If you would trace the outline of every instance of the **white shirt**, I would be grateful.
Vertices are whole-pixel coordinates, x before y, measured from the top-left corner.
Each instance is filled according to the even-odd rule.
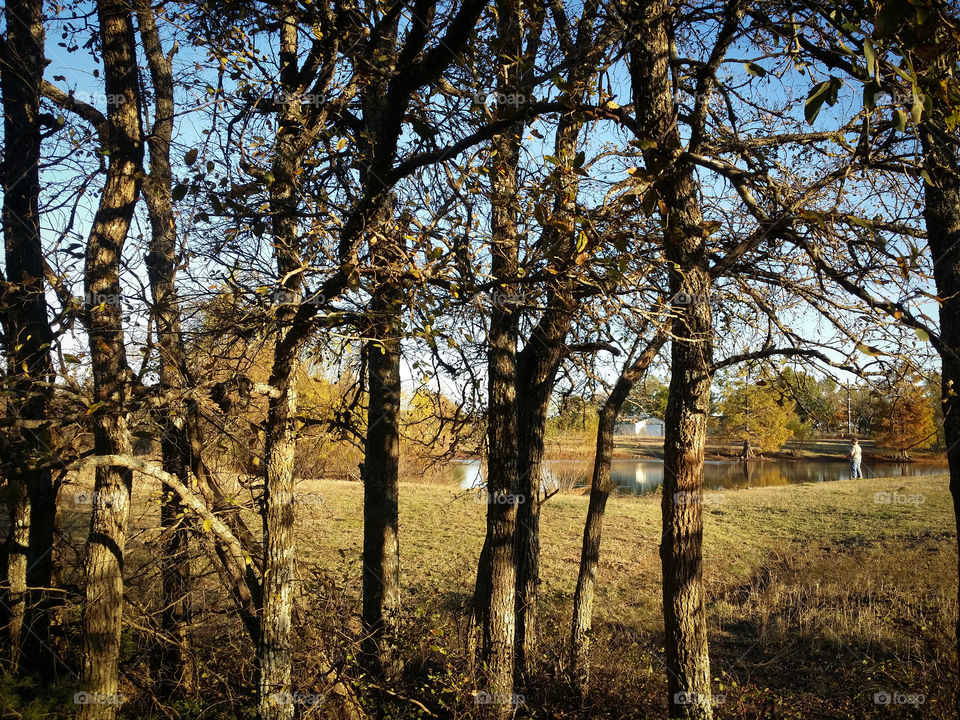
[[[850,455],[852,460],[859,462],[861,461],[861,455],[862,453],[861,446],[858,444],[852,446]]]

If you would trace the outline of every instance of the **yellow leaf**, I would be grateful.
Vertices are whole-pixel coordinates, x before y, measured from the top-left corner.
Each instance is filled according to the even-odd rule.
[[[212,519],[208,518],[203,521],[203,528],[204,532],[210,532],[211,530],[211,520]]]

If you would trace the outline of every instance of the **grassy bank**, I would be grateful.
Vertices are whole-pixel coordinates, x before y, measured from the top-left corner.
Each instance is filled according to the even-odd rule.
[[[956,614],[956,544],[945,476],[889,480],[880,479],[708,493],[705,504],[704,578],[706,583],[715,690],[726,695],[717,717],[836,718],[882,716],[948,717],[948,690],[952,683],[951,620]],[[593,717],[660,717],[664,708],[658,554],[660,511],[658,498],[618,498],[608,505],[596,603],[595,692],[583,710]],[[482,538],[484,506],[449,490],[407,484],[401,497],[401,527],[408,608],[432,614],[435,629],[452,627],[469,591]],[[587,497],[568,493],[551,499],[543,510],[543,597],[546,609],[544,655],[562,664]],[[320,566],[339,566],[351,580],[350,596],[358,593],[361,495],[357,486],[320,484],[316,487],[329,501],[320,516],[304,518],[305,535],[317,539],[307,551]],[[551,707],[559,718],[572,710],[560,683],[546,683],[528,692],[538,708]],[[923,694],[921,708],[874,705],[877,692]]]
[[[723,700],[715,709],[717,718],[788,718],[951,717],[948,701],[956,681],[951,636],[956,611],[956,540],[945,476],[875,479],[706,493],[704,567],[714,690]],[[608,505],[597,591],[592,693],[581,703],[561,678],[587,497],[579,492],[556,495],[544,506],[542,524],[543,667],[553,668],[517,689],[538,718],[659,718],[665,716],[659,558],[660,497],[616,497]],[[401,494],[401,554],[404,589],[404,654],[408,662],[390,718],[475,717],[463,649],[464,619],[482,541],[485,505],[447,485],[404,483]],[[173,710],[150,704],[142,633],[156,607],[157,504],[152,485],[138,477],[127,571],[129,608],[125,652],[124,717],[247,717],[253,674],[251,648],[207,564],[198,558],[197,620],[193,638],[203,671],[201,699],[186,699]],[[348,481],[304,481],[299,488],[298,521],[301,593],[296,619],[296,690],[304,695],[326,692],[317,647],[350,668],[359,626],[362,531],[362,486]],[[85,536],[88,510],[70,504],[77,485],[65,487],[64,525],[77,547]],[[875,705],[874,694],[886,692],[923,704]],[[28,691],[0,684],[0,700],[15,705]],[[34,717],[68,716],[47,702]],[[79,607],[72,604],[66,629],[75,633]],[[304,708],[304,717],[328,717],[324,708]],[[68,571],[66,582],[80,579]],[[362,693],[374,692],[358,681]]]

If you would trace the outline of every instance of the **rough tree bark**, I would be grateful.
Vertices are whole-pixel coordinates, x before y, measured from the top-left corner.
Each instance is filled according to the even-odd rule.
[[[2,171],[4,197],[2,214],[7,282],[4,297],[3,341],[8,371],[8,414],[23,421],[45,420],[53,371],[50,354],[53,335],[48,321],[43,278],[43,257],[39,221],[41,125],[39,106],[44,65],[44,30],[42,20],[42,3],[35,0],[12,0],[5,5],[6,41],[0,56],[6,151]],[[52,453],[46,428],[14,428],[4,458],[10,485],[11,524],[6,546],[5,605],[8,610],[9,660],[14,671],[21,659],[25,670],[50,678],[55,661],[50,640],[51,615],[56,611],[56,597],[50,590],[53,579],[53,548],[56,517],[56,492],[49,469],[36,468]]]
[[[262,511],[264,550],[260,641],[257,654],[258,716],[261,720],[291,720],[295,709],[290,686],[292,665],[291,630],[294,575],[294,459],[296,444],[297,397],[295,379],[304,337],[289,329],[280,331],[275,347],[270,380],[271,389],[266,424],[263,507]],[[299,103],[285,103],[278,109],[276,146],[272,167],[274,179],[269,187],[275,254],[281,285],[288,298],[300,298],[302,284],[298,212],[298,176],[300,172],[299,134],[303,129]],[[280,8],[280,84],[285,92],[297,97],[299,85],[297,60],[299,15],[295,2],[285,0]],[[281,328],[289,327],[296,314],[298,303],[283,303],[277,313]]]
[[[670,293],[691,301],[672,305],[674,318],[671,357],[671,377],[665,423],[661,558],[663,573],[663,600],[669,717],[708,719],[712,717],[706,621],[702,580],[702,492],[704,448],[712,378],[712,315],[709,299],[711,283],[705,237],[693,165],[682,157],[670,67],[672,35],[671,7],[666,0],[639,0],[630,3],[631,36],[629,63],[637,123],[645,138],[655,144],[644,151],[645,164],[656,179],[653,188],[659,201],[664,233],[664,254],[670,266]]]
[[[940,302],[940,342],[937,348],[941,356],[944,427],[950,476],[950,487],[959,539],[960,535],[960,401],[960,286],[960,168],[954,142],[943,137],[943,111],[935,108],[934,116],[919,126],[923,154],[922,163],[932,182],[924,184],[924,215],[928,242],[933,260],[934,277]],[[956,711],[960,717],[960,689],[954,697]],[[955,639],[960,643],[960,616],[955,625]]]
[[[394,218],[395,198],[382,183],[383,171],[392,165],[397,145],[397,134],[402,126],[398,115],[400,108],[392,101],[389,74],[371,70],[372,77],[360,92],[364,126],[368,129],[359,149],[366,160],[360,177],[367,193],[380,197],[380,206],[367,234],[373,282],[369,312],[370,334],[365,348],[368,392],[367,424],[362,471],[364,490],[364,536],[362,581],[363,665],[376,679],[389,682],[399,673],[400,660],[395,653],[400,605],[399,511],[400,422],[401,381],[400,377],[403,289],[399,276],[406,265],[400,235]],[[398,59],[398,20],[381,30],[376,47],[366,49],[375,56]],[[433,13],[429,13],[419,21],[428,23]],[[384,67],[385,63],[371,63],[369,67]]]
[[[106,96],[124,100],[108,105],[109,162],[103,194],[92,226],[86,251],[85,288],[88,302],[83,316],[89,339],[95,409],[93,416],[95,453],[105,455],[130,453],[130,440],[125,407],[129,395],[130,373],[126,360],[122,316],[120,274],[123,247],[139,192],[142,175],[143,150],[134,30],[129,6],[117,0],[100,0],[98,7]],[[86,598],[83,620],[83,655],[82,682],[85,690],[100,698],[112,698],[118,693],[118,666],[123,600],[124,551],[133,474],[123,467],[97,467],[90,536],[87,543]],[[82,706],[80,717],[89,720],[112,720],[116,714],[116,702],[95,702]]]
[[[363,469],[364,495],[363,608],[365,665],[378,677],[388,680],[397,674],[400,664],[393,647],[396,641],[400,603],[399,516],[400,409],[401,391],[400,365],[401,314],[403,291],[398,275],[404,264],[399,234],[393,225],[393,203],[385,203],[376,231],[371,238],[371,256],[374,260],[375,284],[371,306],[372,334],[366,348],[369,398]]]
[[[518,422],[516,400],[516,350],[518,330],[517,307],[508,301],[518,269],[518,188],[517,173],[522,122],[492,139],[490,152],[491,216],[491,276],[500,284],[494,293],[488,334],[487,499],[486,552],[481,554],[476,587],[485,594],[475,598],[482,629],[482,656],[487,671],[480,684],[487,702],[481,709],[486,717],[505,718],[513,715],[516,564],[514,550],[517,504]],[[518,86],[523,33],[523,12],[519,0],[503,0],[497,4],[499,34],[502,44],[498,83],[499,92],[513,92]]]
[[[559,292],[551,297],[549,310],[518,357],[517,379],[518,455],[518,501],[515,543],[516,579],[516,623],[515,682],[520,682],[532,672],[537,652],[537,626],[540,553],[540,498],[544,456],[544,438],[549,404],[559,367],[564,355],[564,342],[572,320],[574,303],[571,292]],[[565,284],[564,290],[569,290],[569,284]]]
[[[172,397],[161,409],[162,434],[160,441],[163,469],[190,485],[191,451],[186,414],[182,401],[177,401],[173,393],[184,388],[185,354],[180,329],[180,311],[175,282],[177,232],[172,202],[172,179],[170,156],[175,105],[172,66],[173,51],[164,55],[153,9],[145,0],[137,0],[136,9],[141,40],[149,69],[154,93],[154,123],[148,139],[149,169],[143,189],[151,226],[151,237],[146,263],[152,297],[159,356],[159,377],[161,390]],[[161,631],[164,637],[154,648],[152,665],[158,681],[158,692],[161,697],[172,697],[176,692],[189,693],[195,688],[195,673],[188,632],[191,618],[190,597],[191,582],[189,536],[178,495],[164,484],[160,511],[161,529]]]
[[[570,676],[581,695],[588,689],[590,669],[589,658],[594,594],[606,501],[615,487],[611,480],[611,467],[614,444],[614,431],[616,419],[632,388],[645,373],[668,338],[672,323],[669,317],[636,360],[622,372],[610,394],[599,412],[595,457],[588,510],[585,524],[577,584],[574,597],[570,647]]]

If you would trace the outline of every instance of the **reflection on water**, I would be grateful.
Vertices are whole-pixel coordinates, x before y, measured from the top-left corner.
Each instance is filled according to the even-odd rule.
[[[743,462],[720,460],[707,460],[704,464],[704,487],[708,489],[727,489],[784,485],[799,483],[843,480],[850,478],[849,463],[842,461],[781,461],[771,460]],[[663,481],[663,461],[656,459],[623,459],[612,461],[611,479],[618,484],[622,492],[642,494],[655,490]],[[545,487],[589,485],[592,463],[583,461],[547,461],[544,482]],[[912,476],[942,473],[946,471],[945,466],[890,463],[871,463],[863,466],[864,477],[889,477]],[[483,482],[482,466],[478,460],[456,462],[453,467],[454,478],[463,489],[480,487]]]

